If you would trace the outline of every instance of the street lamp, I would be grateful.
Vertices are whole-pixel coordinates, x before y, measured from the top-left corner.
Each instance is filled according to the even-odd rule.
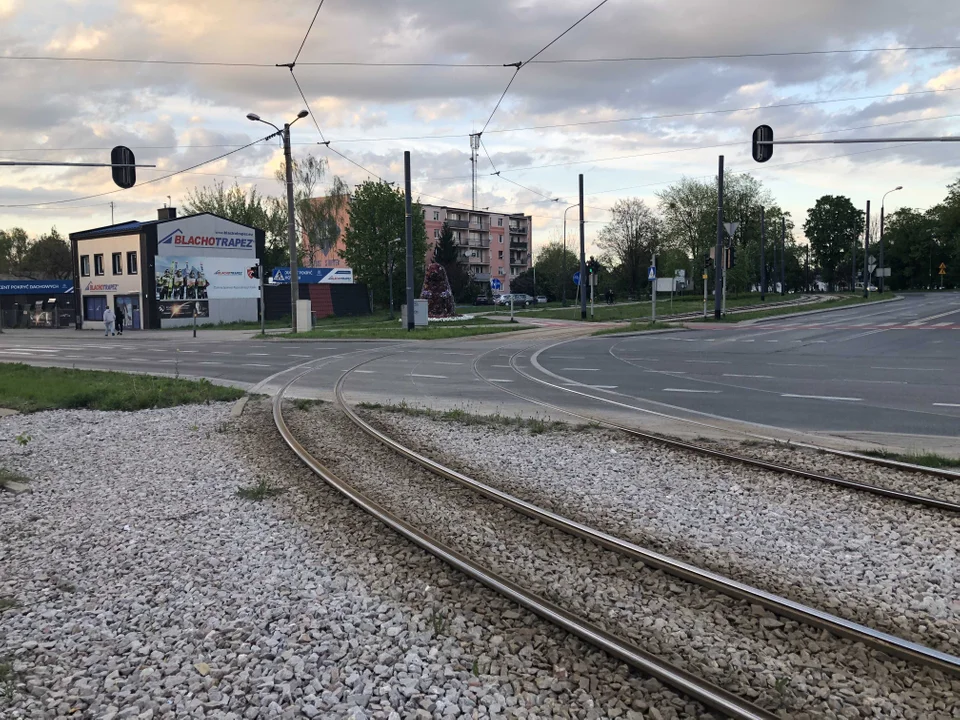
[[[904,186],[899,186],[889,191],[882,196],[881,206],[880,227],[880,252],[879,265],[880,269],[879,286],[879,293],[882,294],[884,290],[885,267],[884,262],[884,242],[883,238],[884,232],[884,205],[885,197],[889,194],[896,191],[902,190]]]
[[[264,120],[255,113],[249,113],[245,116],[251,121],[264,123],[274,128],[283,139],[287,195],[288,227],[288,240],[290,260],[291,313],[292,330],[295,334],[298,330],[297,316],[298,284],[295,220],[295,214],[290,133],[290,127],[298,120],[306,117],[310,113],[302,109],[291,123],[285,123],[282,130],[272,123]]]
[[[562,307],[566,307],[566,280],[567,274],[566,257],[566,214],[568,210],[579,207],[579,204],[573,204],[565,209],[563,215],[563,246],[562,269],[561,287],[562,295]],[[582,283],[583,278],[581,278]]]

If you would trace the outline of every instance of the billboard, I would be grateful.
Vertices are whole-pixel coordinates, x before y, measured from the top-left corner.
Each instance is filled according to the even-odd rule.
[[[243,257],[253,260],[256,256],[255,229],[209,214],[202,214],[157,223],[158,256],[202,255],[206,257]]]
[[[352,268],[325,268],[305,267],[297,269],[298,282],[310,284],[350,284],[354,282]],[[290,280],[290,268],[274,268],[271,275],[272,282],[278,284],[288,284]]]
[[[249,298],[260,298],[259,280],[252,277],[249,271],[253,259],[200,256],[157,256],[155,260],[156,284],[156,299],[162,302],[171,301]]]
[[[61,294],[73,292],[74,288],[73,281],[67,280],[15,280],[11,281],[0,281],[0,294],[8,295],[21,294]]]
[[[196,301],[162,301],[158,304],[159,310],[159,317],[162,319],[188,319],[193,317],[194,309],[195,305],[198,318],[209,318],[209,302],[204,300],[198,300]]]

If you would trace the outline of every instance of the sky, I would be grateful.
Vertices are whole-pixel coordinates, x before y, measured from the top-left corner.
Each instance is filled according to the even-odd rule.
[[[750,137],[757,124],[770,124],[779,139],[800,135],[810,139],[960,135],[960,49],[863,51],[877,48],[960,47],[960,4],[936,0],[811,0],[758,4],[751,0],[610,0],[540,53],[542,49],[597,5],[597,0],[324,0],[317,14],[318,0],[165,0],[0,0],[0,160],[108,162],[110,147],[127,144],[142,164],[136,188],[116,192],[107,168],[0,167],[0,229],[19,225],[36,235],[55,225],[63,234],[108,224],[127,220],[155,218],[157,207],[182,205],[190,189],[220,181],[274,195],[284,192],[273,178],[283,153],[275,139],[240,149],[273,131],[244,117],[252,111],[279,126],[308,106],[312,114],[292,128],[295,158],[311,153],[329,160],[329,171],[352,185],[374,177],[403,184],[403,151],[412,151],[414,197],[425,203],[470,206],[470,134],[482,130],[477,207],[533,215],[535,247],[560,236],[564,209],[577,202],[578,174],[584,175],[588,246],[608,218],[614,201],[635,196],[656,204],[656,193],[684,176],[713,180],[721,153],[729,171],[754,173],[801,225],[809,207],[823,194],[846,195],[860,208],[902,184],[886,201],[887,210],[934,205],[960,175],[960,143],[777,146],[772,160],[760,166],[750,156]],[[144,183],[233,151],[231,155],[167,179]],[[567,213],[569,239],[576,237],[575,209]],[[165,61],[160,63],[100,62],[89,59]]]

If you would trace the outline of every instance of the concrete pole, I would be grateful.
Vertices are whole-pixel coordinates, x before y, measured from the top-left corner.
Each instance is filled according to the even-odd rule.
[[[715,253],[715,300],[714,313],[716,321],[721,318],[722,308],[722,298],[725,276],[725,271],[723,267],[723,238],[724,234],[723,217],[724,159],[724,155],[719,155],[718,186],[717,234]]]
[[[290,124],[285,122],[282,133],[284,148],[288,221],[288,243],[290,258],[291,321],[293,333],[298,332],[297,303],[299,298],[298,281],[298,265],[296,235],[296,226],[292,164],[292,158],[290,132]]]
[[[761,302],[765,300],[766,286],[765,246],[765,210],[761,206],[760,213],[761,232],[760,249],[761,276],[760,295]]]
[[[866,221],[865,228],[864,251],[864,263],[863,272],[864,280],[863,297],[868,299],[869,275],[868,261],[867,259],[869,252],[870,228],[870,202],[868,199],[866,207]]]
[[[780,255],[780,294],[781,296],[785,295],[785,218],[781,217],[781,232]]]
[[[413,244],[413,228],[411,176],[411,156],[410,151],[404,151],[405,192],[405,225],[406,247],[406,272],[407,330],[411,332],[414,328],[414,267]]]
[[[583,174],[579,174],[579,204],[580,226],[580,290],[581,320],[586,320],[587,316],[586,303],[586,293],[582,290],[583,286],[583,282],[586,278],[585,241],[584,212],[583,201],[584,189]]]

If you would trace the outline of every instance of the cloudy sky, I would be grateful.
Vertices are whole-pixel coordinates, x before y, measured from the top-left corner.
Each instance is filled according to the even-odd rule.
[[[800,221],[820,194],[846,194],[860,207],[897,185],[905,186],[886,205],[925,207],[942,198],[945,185],[960,176],[960,144],[781,146],[765,166],[751,160],[749,138],[755,125],[769,123],[780,137],[922,136],[960,134],[960,50],[834,53],[770,56],[775,53],[960,45],[960,4],[943,0],[773,0],[764,6],[751,0],[611,0],[521,70],[483,134],[478,206],[533,214],[536,245],[558,233],[564,207],[576,202],[578,173],[584,173],[590,235],[600,228],[616,198],[655,198],[654,193],[681,177],[711,177],[722,152],[729,170],[755,173]],[[168,199],[179,206],[190,188],[220,179],[279,195],[273,174],[283,154],[274,141],[251,147],[176,177],[145,185],[144,181],[201,163],[262,137],[268,129],[244,119],[251,110],[280,125],[304,106],[290,71],[274,64],[292,62],[317,7],[317,0],[125,0],[0,0],[0,160],[108,161],[110,147],[125,143],[157,170],[139,170],[139,185],[132,190],[86,199],[115,189],[107,169],[0,168],[0,227],[22,225],[35,234],[55,225],[64,233],[110,223],[111,200],[117,221],[150,218]],[[323,137],[339,152],[385,179],[401,182],[403,150],[413,151],[414,191],[423,202],[470,205],[470,133],[482,129],[515,69],[502,65],[527,60],[598,3],[590,0],[325,0],[295,70]],[[324,146],[310,117],[294,125],[294,153],[327,156],[331,170],[352,184],[370,176]],[[158,64],[48,60],[40,57],[99,58],[229,64]],[[356,63],[477,64],[473,67],[350,65]],[[687,56],[746,55],[768,56],[691,59]],[[673,59],[595,60],[666,56]]]

